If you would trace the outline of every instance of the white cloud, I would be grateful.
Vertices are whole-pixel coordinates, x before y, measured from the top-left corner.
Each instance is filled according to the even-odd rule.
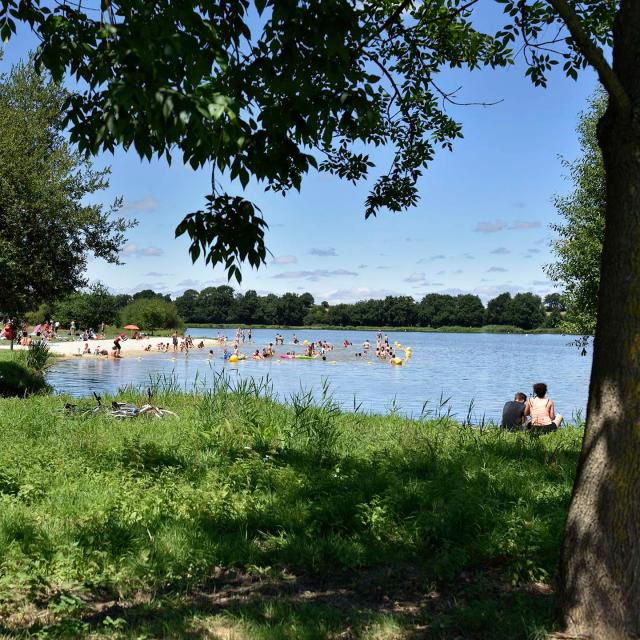
[[[414,272],[404,279],[404,282],[411,283],[426,283],[426,274],[423,272]]]
[[[159,206],[159,202],[152,196],[147,196],[139,200],[133,201],[125,201],[121,210],[125,213],[145,213],[155,211]]]
[[[141,250],[141,254],[144,256],[158,256],[163,255],[164,251],[160,248],[151,246],[152,247],[146,247]]]
[[[528,230],[541,227],[541,222],[537,220],[515,220],[508,224],[502,220],[497,220],[494,222],[479,222],[473,231],[484,233],[494,233],[506,230]]]
[[[291,255],[284,255],[282,256],[277,256],[272,260],[272,264],[280,265],[293,264],[298,263],[298,257]]]
[[[330,270],[322,269],[317,269],[315,270],[306,270],[287,272],[282,272],[271,277],[275,279],[305,279],[315,281],[322,278],[329,278],[339,276],[358,276],[357,272],[350,271],[343,269]]]
[[[165,282],[154,281],[156,282],[142,282],[135,285],[129,289],[124,292],[132,295],[144,289],[150,289],[157,292],[163,292],[163,293],[167,291],[167,286]]]
[[[513,295],[526,291],[518,286],[514,286],[507,283],[501,283],[503,284],[491,285],[486,285],[474,288],[471,292],[472,293],[479,296],[485,304],[489,300],[503,293],[507,292]]]
[[[120,252],[122,256],[129,257],[150,257],[163,255],[163,250],[155,246],[145,247],[141,247],[134,243],[129,243],[124,246],[122,251]]]
[[[382,299],[390,295],[402,295],[401,293],[393,290],[385,289],[373,289],[366,287],[356,287],[352,288],[331,289],[313,294],[316,300],[327,300],[330,304],[351,303],[368,299]]]
[[[508,248],[504,247],[497,247],[497,248],[493,250],[490,252],[491,254],[502,255],[506,255],[511,253],[511,252]]]
[[[308,254],[323,257],[333,257],[337,255],[335,248],[331,247],[324,248],[312,248]]]
[[[428,262],[432,262],[433,261],[446,259],[446,255],[442,254],[438,254],[432,256],[419,259],[417,263],[420,264],[424,264]]]
[[[493,233],[498,232],[504,230],[508,225],[503,221],[499,220],[495,222],[479,222],[475,227],[474,231],[482,233]]]
[[[502,267],[492,266],[494,267],[490,267],[487,271],[488,273],[497,272],[506,272],[509,270],[507,269]]]
[[[519,220],[515,220],[509,227],[509,229],[514,230],[527,230],[541,227],[541,222],[536,220],[532,221]]]

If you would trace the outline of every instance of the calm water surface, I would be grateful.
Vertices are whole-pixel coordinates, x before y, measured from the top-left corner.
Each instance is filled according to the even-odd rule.
[[[261,361],[248,360],[230,364],[224,362],[221,348],[214,348],[215,359],[207,361],[207,350],[195,350],[187,357],[180,353],[172,360],[172,354],[145,354],[141,359],[131,356],[116,361],[85,358],[61,361],[51,368],[47,379],[57,392],[78,396],[88,395],[92,392],[114,393],[126,385],[143,386],[160,377],[174,379],[185,389],[210,386],[216,375],[224,372],[232,378],[239,377],[270,378],[275,392],[282,401],[302,388],[319,392],[323,379],[328,381],[335,399],[348,411],[359,404],[361,411],[385,414],[395,409],[418,417],[428,401],[427,410],[435,410],[441,398],[449,398],[450,409],[460,418],[464,418],[473,400],[473,419],[500,419],[502,404],[520,390],[529,393],[533,382],[546,382],[557,409],[566,416],[585,411],[592,357],[581,357],[577,348],[568,345],[570,338],[559,335],[450,334],[401,332],[388,334],[390,342],[397,341],[412,348],[412,357],[408,364],[392,366],[371,356],[361,359],[353,356],[366,337],[375,345],[375,334],[334,330],[328,331],[296,331],[300,340],[327,340],[337,347],[327,355],[327,361],[284,360],[279,358]],[[245,353],[274,341],[275,330],[254,330],[253,343],[242,346]],[[216,337],[220,331],[216,329],[191,329],[192,337]],[[291,350],[292,331],[281,331],[286,345],[277,349],[278,354]],[[341,346],[346,337],[355,344],[349,350]],[[235,332],[226,329],[225,334],[232,340]],[[126,357],[126,342],[122,351]],[[302,352],[301,344],[295,350]]]

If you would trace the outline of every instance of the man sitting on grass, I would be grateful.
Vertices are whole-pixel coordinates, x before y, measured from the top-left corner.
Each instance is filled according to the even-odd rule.
[[[510,431],[522,430],[524,428],[525,420],[525,412],[527,396],[522,392],[516,393],[513,401],[506,402],[503,408],[501,427]]]

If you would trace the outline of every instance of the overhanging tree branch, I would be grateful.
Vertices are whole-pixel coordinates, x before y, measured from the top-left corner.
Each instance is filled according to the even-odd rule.
[[[585,58],[597,72],[600,80],[621,111],[626,114],[631,114],[631,102],[621,82],[604,56],[601,48],[596,45],[590,37],[572,6],[565,0],[548,0],[549,3],[565,23],[569,31]]]
[[[392,12],[384,23],[373,33],[373,39],[389,28],[401,15],[412,4],[413,0],[403,0],[397,8]]]

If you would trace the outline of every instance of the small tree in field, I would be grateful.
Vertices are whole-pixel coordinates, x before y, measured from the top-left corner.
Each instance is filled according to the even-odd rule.
[[[32,62],[13,67],[10,73],[0,75],[0,272],[2,276],[0,299],[0,315],[20,315],[45,303],[51,303],[85,285],[87,259],[91,254],[112,263],[117,263],[125,232],[133,223],[111,216],[121,205],[119,200],[106,210],[101,204],[88,204],[86,199],[108,187],[109,170],[95,171],[87,158],[72,147],[64,135],[64,111],[69,94],[61,85],[37,74]]]
[[[606,179],[602,156],[597,137],[597,126],[605,111],[607,104],[606,95],[600,89],[591,100],[588,109],[580,115],[577,129],[580,146],[580,156],[572,162],[564,161],[573,189],[569,195],[556,197],[554,203],[563,221],[551,226],[559,237],[552,245],[558,261],[546,267],[547,274],[564,288],[563,302],[567,305],[563,326],[568,331],[589,336],[595,332],[603,245],[605,230],[606,200]]]
[[[139,326],[142,330],[147,331],[153,334],[156,329],[177,329],[183,325],[175,304],[159,298],[141,298],[128,304],[121,312],[121,322],[123,325],[132,324]]]

